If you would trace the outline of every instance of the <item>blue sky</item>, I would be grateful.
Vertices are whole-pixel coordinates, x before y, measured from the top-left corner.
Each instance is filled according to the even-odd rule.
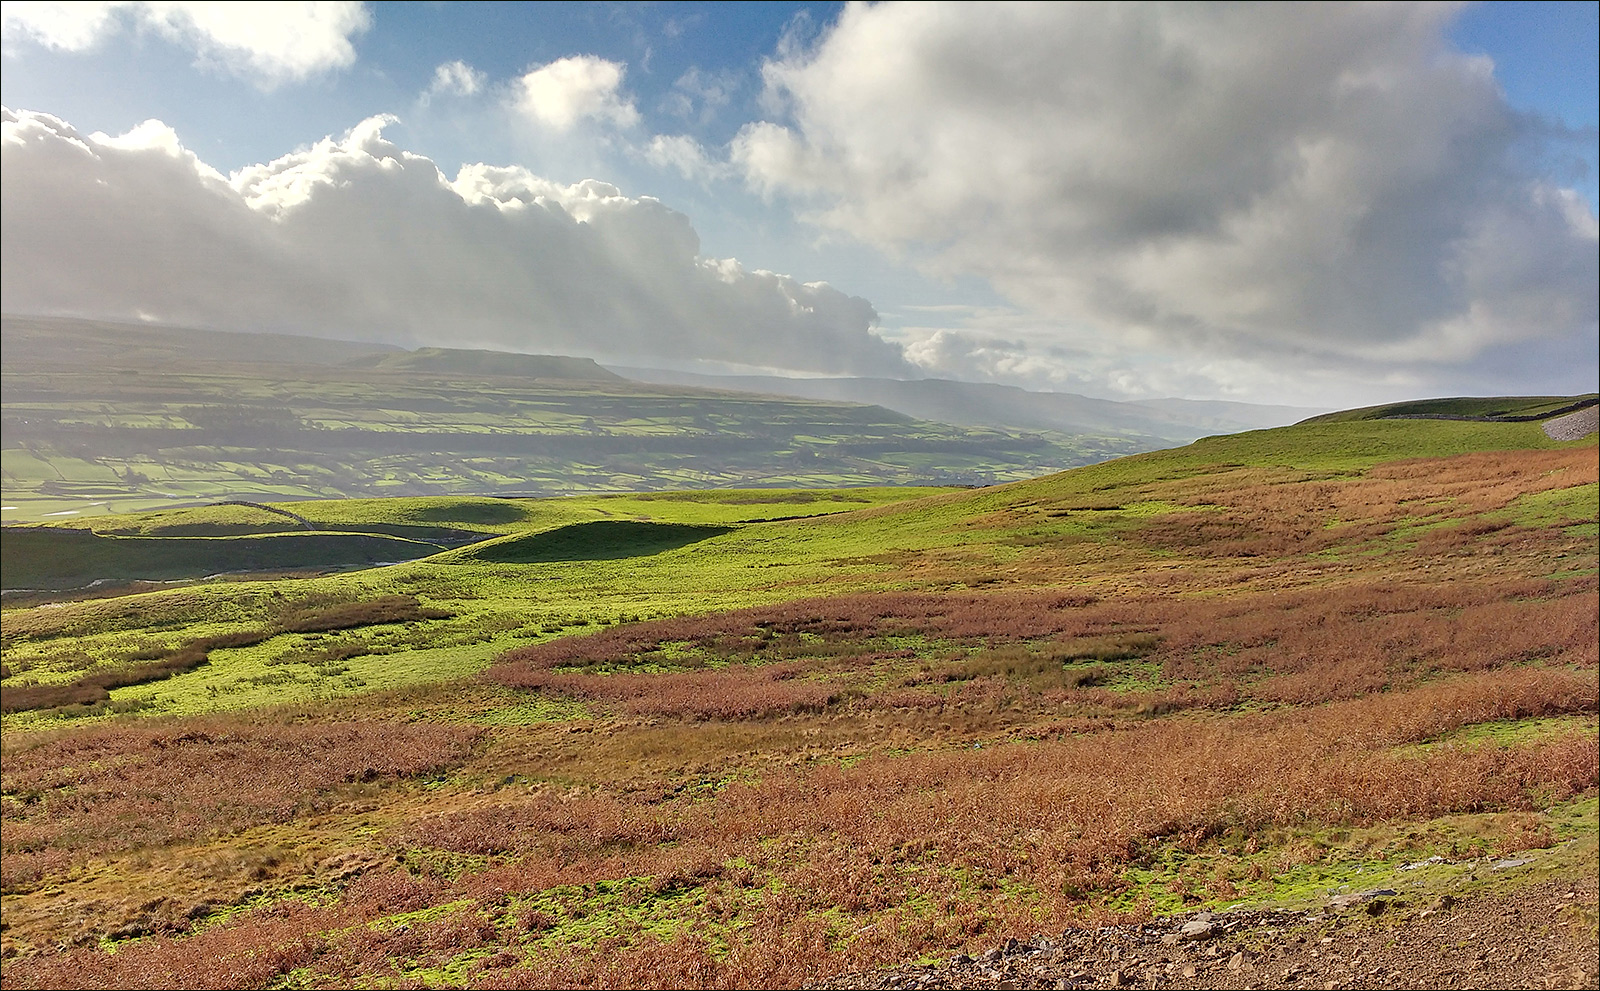
[[[606,360],[719,370],[945,376],[1120,398],[1171,395],[1344,406],[1417,394],[1594,390],[1597,12],[1594,2],[1279,9],[1128,7],[986,9],[961,5],[428,3],[323,5],[285,35],[286,10],[269,4],[158,14],[140,4],[80,5],[71,17],[5,3],[3,104],[61,121],[9,120],[6,169],[6,308],[534,351],[582,351]],[[185,248],[153,253],[177,217],[213,242],[198,254],[232,261],[206,285],[185,281]],[[456,192],[422,205],[382,164],[409,155],[431,160]],[[103,253],[97,291],[82,291],[61,269],[82,264],[84,240],[126,245]],[[160,171],[147,151],[185,149],[207,168]],[[91,213],[71,182],[95,182],[114,199]],[[308,173],[350,202],[286,191]],[[96,152],[81,176],[61,156],[74,139]],[[470,192],[457,169],[476,164],[521,168],[516,177],[474,173]],[[226,176],[247,212],[213,209]],[[168,129],[113,142],[150,118]],[[342,238],[344,254],[323,258],[320,245]],[[350,129],[387,114],[356,143]],[[541,204],[537,225],[513,199]],[[278,160],[254,185],[239,176]],[[419,307],[419,283],[441,280]]]

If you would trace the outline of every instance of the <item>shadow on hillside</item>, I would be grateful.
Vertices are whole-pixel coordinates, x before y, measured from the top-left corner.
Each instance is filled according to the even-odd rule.
[[[650,555],[681,547],[728,532],[733,528],[725,526],[625,521],[596,521],[575,524],[518,538],[490,543],[463,553],[460,560],[506,564],[546,563],[564,561],[617,559]]]
[[[420,508],[412,515],[416,521],[426,523],[470,523],[490,525],[520,522],[530,515],[529,510],[525,507],[509,501],[487,500],[472,502],[454,500],[448,503]]]

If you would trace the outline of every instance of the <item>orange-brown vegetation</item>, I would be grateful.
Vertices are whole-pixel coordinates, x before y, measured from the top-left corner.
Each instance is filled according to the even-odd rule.
[[[443,816],[420,815],[403,838],[408,847],[493,856],[487,867],[458,874],[380,870],[349,888],[336,905],[314,907],[291,902],[247,913],[187,939],[164,937],[131,945],[112,956],[90,949],[8,968],[7,984],[50,987],[69,977],[88,986],[257,986],[288,967],[311,966],[329,983],[398,974],[395,961],[438,967],[464,952],[484,948],[480,986],[783,986],[872,960],[931,952],[998,929],[1053,924],[1084,913],[1086,892],[1115,893],[1151,844],[1170,838],[1189,847],[1303,821],[1350,824],[1498,808],[1520,809],[1595,788],[1598,761],[1590,733],[1568,733],[1525,747],[1439,747],[1421,755],[1396,755],[1391,748],[1484,720],[1594,709],[1593,678],[1569,671],[1517,670],[1339,703],[1308,713],[1296,709],[1222,721],[1154,720],[1119,732],[905,757],[881,756],[730,784],[713,797],[667,803],[598,794],[536,794]],[[654,879],[633,895],[639,905],[683,889],[701,894],[681,907],[693,915],[661,945],[654,936],[622,931],[610,942],[527,958],[524,946],[552,924],[517,904],[527,894],[635,877]],[[718,955],[702,931],[736,914],[744,921],[731,953]],[[461,909],[398,928],[372,925],[383,917],[450,902]],[[995,899],[1002,886],[1022,897]]]
[[[873,707],[966,708],[988,687],[997,700],[1060,712],[1228,708],[1243,700],[1304,705],[1413,685],[1442,673],[1541,663],[1593,667],[1600,652],[1595,581],[1539,582],[1433,585],[1359,585],[1325,590],[1243,594],[1224,598],[1143,597],[1103,601],[1059,593],[858,595],[637,624],[512,651],[488,675],[505,685],[618,703],[636,714],[732,719],[819,708],[863,698]],[[1116,662],[1133,658],[1159,667],[1159,677],[1114,691],[1101,684],[1118,676]],[[968,682],[966,690],[940,695],[927,687]],[[928,645],[919,653],[902,646],[908,637]],[[692,669],[637,671],[642,666]]]
[[[250,724],[237,719],[215,717],[160,725],[107,727],[57,735],[36,735],[7,750],[0,762],[4,778],[3,888],[7,893],[24,889],[87,858],[132,849],[167,846],[329,808],[340,784],[425,774],[457,763],[479,733],[468,727],[362,721],[292,725]]]
[[[618,706],[606,743],[647,733],[678,748],[655,756],[656,788],[550,784],[441,802],[397,797],[387,845],[409,853],[406,867],[373,867],[329,902],[280,901],[198,931],[157,935],[108,954],[91,947],[9,963],[6,986],[262,986],[292,969],[318,987],[437,971],[474,986],[788,986],[848,968],[949,950],[1004,933],[1102,916],[1163,846],[1216,853],[1224,867],[1171,882],[1186,900],[1238,892],[1319,855],[1288,846],[1262,862],[1250,838],[1312,824],[1350,827],[1474,812],[1531,810],[1595,790],[1600,776],[1592,725],[1513,744],[1448,742],[1453,731],[1493,721],[1596,714],[1596,583],[1591,579],[1433,585],[1378,584],[1209,598],[1102,600],[1067,593],[850,596],[622,627],[512,652],[490,677],[503,683]],[[223,728],[116,729],[69,735],[6,757],[8,864],[13,836],[40,854],[143,847],[325,808],[334,787],[367,774],[416,774],[462,756],[469,734],[416,724],[344,725],[310,723],[230,739]],[[710,757],[695,741],[729,723],[753,722],[751,741],[803,738],[837,725],[859,742],[852,761],[727,759],[713,777],[673,781],[672,761]],[[207,776],[268,758],[283,770],[254,802],[220,804]],[[169,773],[140,764],[153,791],[111,792],[131,754],[176,751]],[[90,824],[161,803],[173,824],[142,834]],[[47,819],[13,805],[27,791],[59,795]],[[963,718],[983,745],[958,744],[937,728]],[[1535,826],[1505,837],[1503,849],[1550,842]],[[604,921],[588,940],[570,939],[604,898]],[[60,767],[100,767],[65,791]],[[454,907],[402,924],[383,919],[441,904]],[[475,765],[501,767],[493,738]],[[1132,664],[1150,680],[1116,685]]]

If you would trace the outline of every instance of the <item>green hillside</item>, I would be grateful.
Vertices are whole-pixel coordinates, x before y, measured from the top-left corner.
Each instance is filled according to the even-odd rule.
[[[1600,402],[1600,395],[1589,394],[1584,396],[1501,397],[1463,397],[1434,399],[1387,404],[1331,413],[1311,418],[1303,422],[1345,422],[1355,420],[1422,418],[1445,418],[1469,420],[1533,420],[1544,419]]]
[[[403,563],[312,577],[220,581],[7,607],[0,632],[7,986],[238,986],[796,986],[920,958],[944,959],[1043,931],[1205,908],[1311,906],[1340,925],[1386,926],[1534,884],[1587,885],[1599,866],[1600,464],[1595,437],[1555,443],[1533,422],[1351,418],[1238,434],[983,489],[684,490],[556,499],[422,498],[285,502],[302,521],[247,505],[75,520],[61,539],[92,547],[161,550],[432,537],[438,552]],[[1383,913],[1329,907],[1333,893],[1388,888]]]
[[[487,663],[497,651],[581,624],[612,624],[629,617],[685,614],[840,592],[966,589],[1065,584],[1086,588],[1202,587],[1229,569],[1329,565],[1358,560],[1367,568],[1404,554],[1425,534],[1455,532],[1484,510],[1457,497],[1393,510],[1379,522],[1349,517],[1331,493],[1372,485],[1375,466],[1514,450],[1526,453],[1594,450],[1594,439],[1561,443],[1546,438],[1537,423],[1359,420],[1316,423],[1221,437],[1007,485],[923,496],[891,489],[799,493],[765,490],[662,493],[546,500],[426,499],[292,503],[296,511],[326,527],[443,527],[500,539],[405,564],[270,587],[340,595],[416,594],[449,608],[457,617],[438,631],[444,651],[428,646],[402,672],[389,660],[370,662],[389,671],[336,689],[454,676]],[[423,547],[370,536],[283,533],[241,544],[195,539],[101,539],[95,547],[159,548],[162,568],[194,547],[206,552],[188,575],[218,572],[232,546],[288,548],[262,567],[311,566],[316,540],[338,539],[371,554]],[[231,582],[141,595],[139,607],[209,631],[217,614],[245,622],[268,606],[263,584]],[[106,605],[83,603],[8,613],[7,636],[14,656],[49,649],[28,631],[73,624],[83,645],[104,643],[109,657],[127,625],[118,619],[102,635],[96,624]],[[1539,483],[1539,489],[1496,509],[1498,522],[1539,513],[1570,528],[1593,522],[1594,485],[1563,486],[1559,473]],[[216,665],[201,679],[174,679],[138,697],[156,710],[188,711],[216,703]],[[1294,490],[1321,494],[1292,513],[1243,508],[1263,494]],[[111,519],[100,532],[158,532],[163,514]],[[630,521],[628,529],[572,530],[604,520]],[[1,545],[8,553],[21,529],[9,528]],[[311,678],[301,684],[320,693],[331,687]],[[429,636],[407,634],[407,644],[429,645]],[[29,543],[19,542],[28,562],[40,560]],[[246,690],[235,701],[249,705],[259,696]],[[427,666],[435,655],[444,665],[436,675]],[[107,551],[93,561],[127,561]],[[1550,500],[1550,491],[1571,492],[1566,501]]]

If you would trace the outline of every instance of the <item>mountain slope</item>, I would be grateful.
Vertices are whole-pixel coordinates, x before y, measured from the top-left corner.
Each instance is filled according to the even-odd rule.
[[[821,399],[879,404],[915,417],[967,426],[1002,426],[1053,431],[1066,434],[1109,434],[1127,437],[1152,447],[1191,441],[1201,436],[1284,425],[1324,412],[1320,409],[1171,399],[1130,402],[1102,400],[1069,393],[1035,392],[1015,387],[938,379],[904,380],[869,378],[790,378],[771,376],[717,376],[613,365],[613,370],[635,380]]]

